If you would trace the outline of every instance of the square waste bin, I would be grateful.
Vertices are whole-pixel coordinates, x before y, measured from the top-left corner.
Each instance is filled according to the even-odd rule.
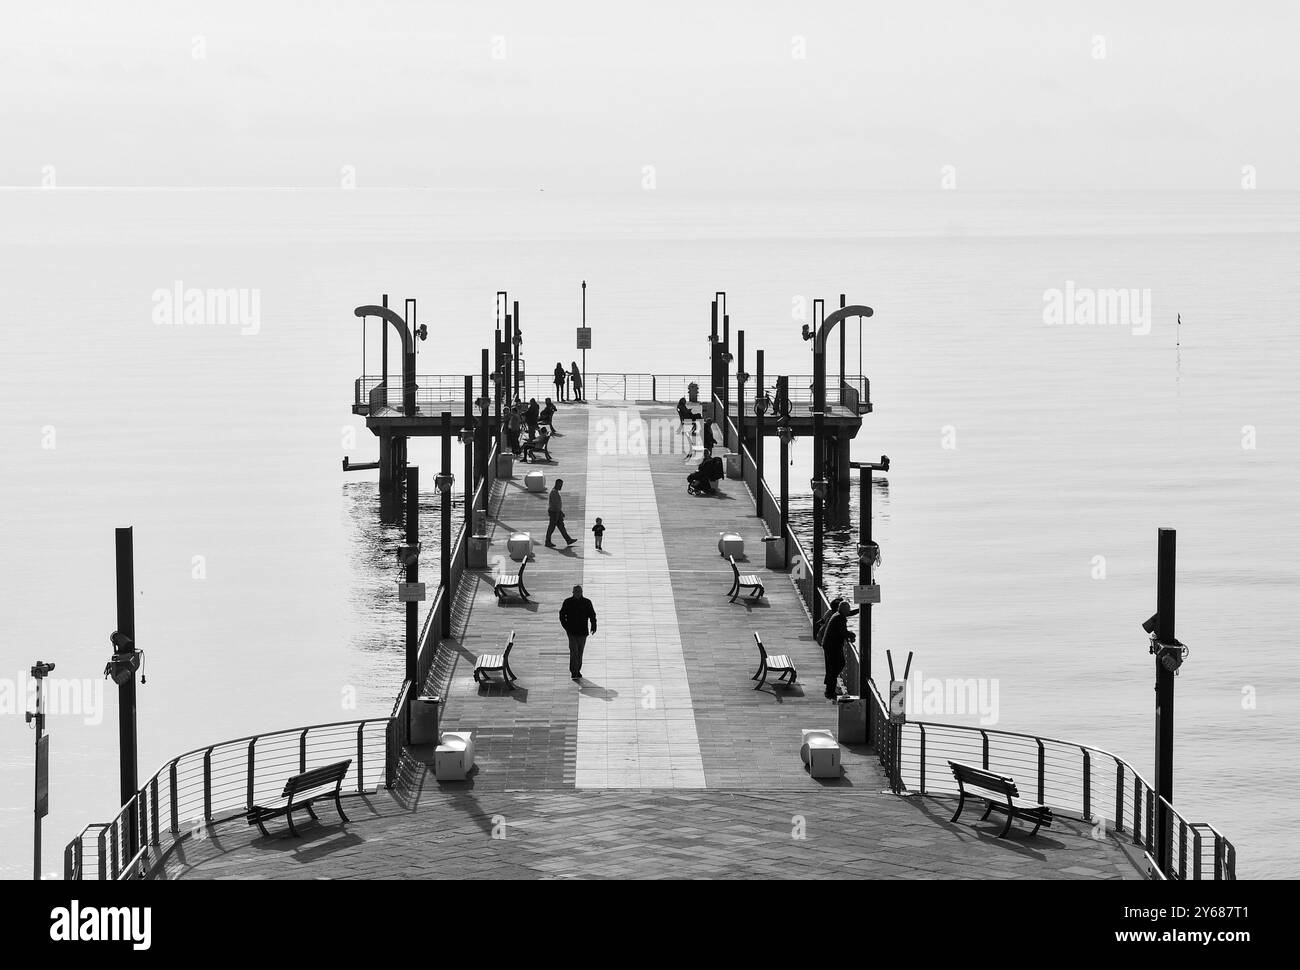
[[[418,697],[412,702],[410,714],[410,744],[415,745],[436,743],[440,740],[438,727],[440,700],[438,696],[426,695]]]

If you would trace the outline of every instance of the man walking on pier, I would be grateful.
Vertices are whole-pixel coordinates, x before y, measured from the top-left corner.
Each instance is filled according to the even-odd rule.
[[[568,637],[570,657],[570,673],[573,680],[580,680],[583,653],[588,635],[588,623],[590,627],[590,634],[595,634],[597,625],[597,619],[592,602],[584,597],[582,585],[574,585],[572,596],[563,601],[559,614],[560,622]]]
[[[576,540],[568,533],[564,523],[563,501],[560,493],[563,485],[563,479],[557,479],[549,495],[548,504],[548,513],[549,523],[545,538],[545,547],[555,548],[552,538],[553,534],[557,527],[568,545],[572,545]]]

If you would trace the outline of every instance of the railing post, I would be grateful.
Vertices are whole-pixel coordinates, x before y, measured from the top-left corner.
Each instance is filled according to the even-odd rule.
[[[924,724],[919,724],[920,736],[920,791],[924,796],[926,789],[926,734]]]
[[[179,834],[178,799],[177,770],[177,763],[174,759],[170,764],[169,771],[170,830],[174,834]]]
[[[110,878],[114,881],[117,877],[119,869],[118,863],[119,843],[116,823],[109,825],[110,847],[110,859],[111,873]]]
[[[1194,879],[1199,881],[1203,878],[1202,874],[1203,870],[1202,859],[1202,838],[1199,829],[1193,829]]]
[[[97,878],[103,880],[107,878],[107,853],[106,838],[107,832],[111,825],[100,830],[97,840]]]
[[[1123,818],[1124,814],[1124,771],[1123,764],[1116,759],[1115,807],[1116,811],[1115,827],[1117,832],[1124,832]]]
[[[204,778],[203,785],[204,819],[205,823],[211,821],[212,814],[211,811],[212,795],[211,786],[211,756],[213,748],[209,747],[205,752],[204,757]]]
[[[1086,748],[1081,748],[1083,755],[1083,814],[1085,820],[1091,821],[1091,788],[1090,755]]]
[[[1045,753],[1043,741],[1040,738],[1036,738],[1038,750],[1038,799],[1039,803],[1045,803]]]
[[[159,821],[159,805],[158,782],[157,775],[152,780],[150,786],[150,796],[151,842],[156,845],[160,844]]]
[[[982,736],[982,767],[985,771],[989,769],[989,740],[987,732],[981,729],[980,732]]]
[[[307,763],[307,749],[306,740],[308,731],[304,728],[300,734],[299,743],[299,773],[307,771],[306,765]]]
[[[1141,779],[1135,772],[1134,781],[1133,804],[1133,842],[1139,846],[1142,842],[1142,827],[1143,821],[1141,795]]]
[[[652,389],[651,398],[652,402],[658,402],[657,393],[657,377],[652,374],[651,377],[651,385]]]
[[[254,804],[255,768],[255,747],[257,740],[256,736],[249,742],[247,754],[247,773],[246,810],[251,811]]]
[[[1186,851],[1187,839],[1186,832],[1187,828],[1186,821],[1180,818],[1179,821],[1179,879],[1186,880]]]
[[[364,792],[364,738],[363,738],[366,722],[362,721],[358,726],[357,739],[357,792]]]

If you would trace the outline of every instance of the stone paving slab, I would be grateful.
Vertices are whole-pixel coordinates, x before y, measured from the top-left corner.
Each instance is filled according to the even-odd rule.
[[[483,789],[472,782],[440,786],[427,776],[415,809],[404,808],[386,792],[346,798],[344,807],[354,822],[344,827],[324,807],[320,823],[304,822],[302,839],[250,837],[241,820],[216,826],[209,839],[185,842],[169,861],[165,878],[514,879],[585,878],[753,878],[1136,879],[1139,874],[1115,842],[1090,838],[1090,825],[1063,819],[1031,840],[1017,827],[1008,839],[995,838],[1000,822],[950,822],[952,799],[898,796],[862,790],[785,791],[703,790],[562,790],[511,792]]]

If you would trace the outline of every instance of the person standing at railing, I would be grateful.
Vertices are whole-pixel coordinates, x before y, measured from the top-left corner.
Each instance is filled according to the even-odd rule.
[[[844,666],[844,656],[847,645],[856,639],[855,634],[847,628],[847,620],[855,612],[848,602],[842,601],[826,625],[822,641],[826,669],[825,678],[825,696],[833,701],[836,697],[838,677]]]
[[[506,429],[508,445],[512,453],[516,455],[520,454],[520,435],[522,424],[519,406],[512,406],[508,409]]]
[[[571,378],[574,400],[580,403],[586,403],[583,394],[583,378],[577,362],[573,361],[571,364]]]
[[[563,401],[568,400],[565,391],[567,374],[561,362],[557,362],[554,371],[554,384],[556,388],[556,396],[558,400]]]
[[[703,437],[704,459],[711,459],[713,450],[716,445],[716,440],[712,426],[712,421],[705,419],[703,429]]]

